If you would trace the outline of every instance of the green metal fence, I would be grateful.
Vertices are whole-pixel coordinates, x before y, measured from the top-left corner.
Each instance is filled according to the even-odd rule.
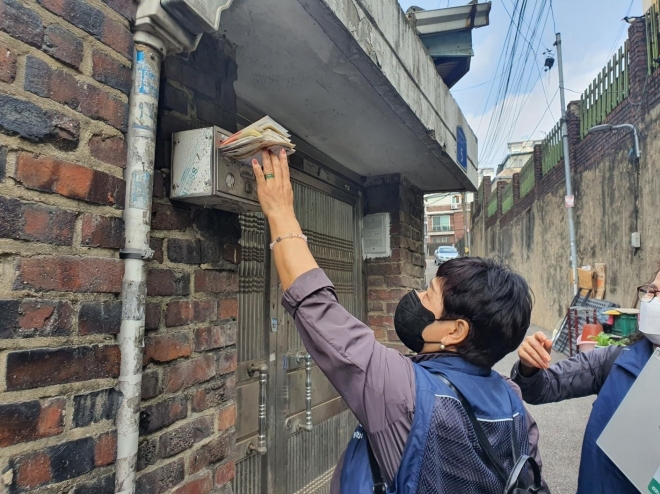
[[[520,197],[521,199],[526,196],[529,192],[533,190],[535,186],[535,178],[534,159],[533,155],[522,168],[520,174]]]
[[[629,92],[628,47],[628,42],[625,43],[602,70],[581,96],[581,137],[583,138],[591,127],[602,123],[611,112],[628,97]],[[654,13],[650,18],[656,18]],[[654,37],[650,35],[647,39]],[[657,30],[655,36],[657,39]],[[654,45],[658,46],[656,41]]]
[[[564,156],[560,122],[558,122],[543,141],[542,144],[542,169],[543,175],[547,174],[550,171],[557,165]]]
[[[660,19],[659,14],[660,6],[656,0],[645,14],[646,29],[648,74],[653,73],[660,65]]]
[[[510,210],[511,210],[514,204],[513,187],[513,181],[510,181],[504,188],[502,191],[502,214],[506,214]]]
[[[498,209],[498,202],[497,191],[495,190],[491,192],[491,195],[488,203],[487,216],[489,218],[496,214]]]

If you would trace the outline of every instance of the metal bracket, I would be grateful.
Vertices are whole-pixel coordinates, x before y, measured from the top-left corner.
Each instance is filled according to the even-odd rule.
[[[149,260],[153,257],[154,251],[150,249],[144,250],[128,248],[120,249],[119,254],[120,259],[130,259],[145,260]]]

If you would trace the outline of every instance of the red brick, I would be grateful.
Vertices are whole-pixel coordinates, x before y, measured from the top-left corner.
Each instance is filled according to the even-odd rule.
[[[104,12],[81,0],[39,0],[39,3],[45,8],[95,37],[97,39],[125,56],[130,56],[131,42],[132,38],[130,33],[122,24],[107,16]]]
[[[15,54],[9,48],[2,44],[0,44],[0,82],[2,82],[10,84],[14,82],[16,75],[16,69],[17,59]]]
[[[152,227],[156,230],[180,230],[182,231],[192,224],[192,219],[190,211],[172,207],[157,203],[153,204],[152,213]]]
[[[134,21],[137,8],[137,3],[133,0],[104,0],[104,3],[124,17],[130,21]]]
[[[78,382],[102,378],[115,378],[119,376],[120,356],[119,346],[102,346],[65,347],[54,349],[38,349],[10,352],[7,358],[7,389],[13,391],[67,383]]]
[[[46,63],[32,56],[28,56],[25,71],[24,89],[45,98],[48,98],[65,105],[93,119],[102,121],[122,131],[127,131],[126,123],[128,112],[128,105],[108,92],[106,88],[101,88],[82,80],[78,80],[74,74],[65,70],[52,68]]]
[[[69,31],[56,24],[52,24],[46,28],[43,48],[43,51],[60,61],[77,69],[79,68],[83,58],[83,43],[81,39]]]
[[[195,271],[195,291],[199,293],[213,293],[238,292],[238,273],[230,271],[221,271],[201,270],[202,269]]]
[[[214,407],[222,406],[222,404],[235,397],[236,391],[236,380],[234,375],[224,380],[218,381],[214,381],[193,393],[192,398],[192,412],[199,412]]]
[[[46,402],[32,401],[28,402],[0,405],[0,447],[6,447],[23,442],[27,442],[60,434],[64,427],[64,417],[66,401],[63,397]]]
[[[104,23],[101,41],[112,48],[119,53],[128,58],[131,56],[132,46],[132,35],[130,31],[120,23],[110,18],[106,18],[106,22]]]
[[[128,95],[130,91],[131,83],[131,70],[129,66],[123,63],[103,52],[95,49],[92,54],[92,62],[93,66],[92,73],[92,77],[98,81],[103,83]]]
[[[219,411],[218,416],[218,431],[225,431],[235,426],[237,411],[236,406],[237,405],[233,404],[227,407],[226,407]]]
[[[40,242],[56,245],[72,245],[76,220],[79,213],[63,210],[58,208],[25,202],[16,199],[5,197],[0,197],[0,237]]]
[[[207,415],[169,431],[160,436],[159,441],[159,456],[162,458],[167,458],[178,454],[192,447],[196,444],[209,437],[214,433],[214,421],[213,417]]]
[[[370,287],[381,287],[385,286],[385,280],[384,276],[378,276],[370,275],[368,276],[367,277],[367,285]]]
[[[160,325],[161,313],[161,307],[159,303],[147,303],[145,310],[145,330],[151,330],[158,329]]]
[[[232,262],[237,265],[241,263],[242,259],[242,246],[239,244],[226,244],[223,248],[223,258],[228,261]]]
[[[122,218],[114,217],[97,216],[90,214],[83,215],[81,245],[91,247],[98,247],[114,249],[121,249],[124,245],[124,223]]]
[[[187,301],[175,301],[168,304],[166,311],[165,322],[167,327],[180,326],[196,322],[204,322],[208,320],[215,320],[217,316],[217,305],[216,301],[206,300],[208,301]]]
[[[238,300],[235,296],[234,298],[222,299],[219,302],[219,309],[218,318],[222,320],[233,319],[233,320],[237,319],[238,315]]]
[[[206,494],[210,492],[213,488],[213,481],[210,472],[206,472],[203,477],[191,480],[186,483],[172,492],[172,494]]]
[[[141,435],[150,434],[169,426],[187,416],[187,399],[183,396],[176,396],[169,399],[144,407],[141,414],[147,418],[146,422],[141,420],[140,425],[140,431]]]
[[[237,367],[237,358],[236,349],[226,350],[220,353],[217,357],[217,374],[222,375],[230,373],[235,372]]]
[[[184,333],[169,334],[153,335],[146,338],[143,362],[145,366],[151,362],[156,362],[160,363],[172,361],[182,357],[187,357],[191,355],[192,349],[190,338],[188,334]]]
[[[183,361],[165,369],[163,375],[164,389],[166,393],[176,392],[194,385],[208,380],[215,376],[216,372],[215,357],[212,355],[206,355],[196,359]]]
[[[409,290],[398,288],[383,288],[379,289],[372,289],[368,290],[368,299],[372,300],[385,301],[398,301],[409,292]]]
[[[41,47],[43,36],[43,24],[39,15],[24,6],[16,0],[0,0],[0,31],[4,31],[14,38],[36,47]]]
[[[234,479],[235,475],[235,463],[231,460],[226,463],[219,466],[216,470],[214,478],[215,484],[218,487],[225,486],[223,485],[230,483]]]
[[[176,460],[164,465],[144,474],[137,479],[135,493],[158,494],[168,491],[183,481],[185,477],[184,460],[180,458]]]
[[[393,316],[387,315],[376,315],[370,314],[368,318],[368,322],[369,326],[376,327],[386,327],[393,328],[394,324],[393,320]]]
[[[91,155],[98,160],[121,168],[125,168],[127,155],[127,144],[123,137],[117,136],[105,136],[102,134],[94,134],[90,139],[88,145]]]
[[[123,206],[125,191],[125,183],[122,179],[76,164],[60,161],[49,157],[34,155],[27,153],[21,153],[18,157],[16,167],[16,180],[27,188],[45,192],[59,194],[70,198],[103,205],[116,206]]]
[[[95,440],[94,451],[94,466],[99,467],[106,466],[114,463],[116,458],[117,446],[117,439],[116,432],[110,432],[97,437]]]
[[[161,171],[155,170],[153,178],[153,197],[159,198],[163,198],[167,197],[169,182]]]
[[[78,331],[80,335],[99,334],[119,334],[121,323],[122,305],[121,300],[109,300],[111,301],[91,302],[82,303],[79,311],[78,324]]]
[[[19,461],[15,472],[16,476],[16,486],[22,489],[31,489],[50,482],[51,478],[51,469],[50,458],[48,454],[44,452],[38,452],[22,458]]]
[[[163,239],[151,237],[149,243],[150,249],[154,251],[152,259],[160,264],[164,263],[163,244]]]
[[[187,296],[190,292],[190,278],[189,274],[166,269],[150,269],[147,274],[147,296]]]
[[[120,293],[124,268],[123,262],[117,259],[95,258],[81,258],[70,256],[42,256],[44,257],[22,258],[18,264],[18,276],[14,283],[14,290],[32,289],[40,291],[81,292],[112,293]]]
[[[191,454],[189,461],[189,473],[195,473],[212,464],[223,460],[229,456],[233,447],[233,442],[230,436],[222,436],[207,443]]]
[[[146,400],[154,398],[160,394],[160,383],[159,372],[156,368],[142,373],[142,400]]]
[[[42,300],[24,299],[20,306],[20,315],[18,319],[18,326],[20,330],[20,335],[25,336],[59,336],[68,335],[71,333],[73,322],[73,308],[70,303],[66,301],[60,302],[48,300]]]
[[[377,301],[370,301],[372,300],[368,301],[368,311],[371,312],[382,312],[384,306],[383,302]]]
[[[224,324],[226,325],[199,328],[195,330],[195,352],[201,352],[223,347],[235,344],[236,329],[235,324]]]

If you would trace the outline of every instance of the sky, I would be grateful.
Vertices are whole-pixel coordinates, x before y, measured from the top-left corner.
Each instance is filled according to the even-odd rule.
[[[495,95],[500,78],[496,80],[498,62],[511,20],[507,11],[512,13],[515,0],[492,0],[490,25],[473,31],[473,48],[475,53],[469,73],[450,90],[479,140],[479,167],[496,167],[506,157],[506,143],[530,139],[543,139],[545,133],[551,130],[561,115],[558,88],[557,65],[547,73],[533,69],[528,84],[524,84],[520,93],[511,95],[505,105],[517,104],[517,117],[499,128],[498,138],[494,139],[494,131],[488,132],[493,112],[498,112],[502,101],[496,101]],[[549,16],[543,33],[537,39],[540,45],[536,58],[540,67],[544,65],[546,49],[552,49],[555,38],[554,30],[561,32],[564,64],[564,73],[567,103],[578,98],[626,39],[628,25],[621,18],[642,14],[642,0],[555,0],[553,4],[554,20]],[[468,0],[398,0],[404,11],[413,4],[427,10],[468,4]],[[528,22],[532,22],[531,8],[541,0],[528,1]],[[495,87],[488,101],[490,86]]]

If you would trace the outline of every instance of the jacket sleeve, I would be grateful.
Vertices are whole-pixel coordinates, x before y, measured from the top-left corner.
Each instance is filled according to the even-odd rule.
[[[578,398],[598,394],[608,376],[614,362],[620,354],[623,348],[616,346],[611,346],[606,348],[593,350],[556,363],[546,370],[539,370],[529,377],[522,376],[520,372],[520,361],[516,362],[512,370],[511,379],[520,387],[523,398],[527,403],[534,405],[557,402],[572,398]]]
[[[395,350],[386,347],[377,341],[373,331],[343,308],[339,302],[333,285],[321,269],[316,269],[302,275],[295,281],[284,295],[282,303],[294,320],[305,347],[321,370],[346,402],[362,425],[371,434],[381,431],[401,419],[408,420],[414,408],[415,391],[414,372],[412,362]]]

